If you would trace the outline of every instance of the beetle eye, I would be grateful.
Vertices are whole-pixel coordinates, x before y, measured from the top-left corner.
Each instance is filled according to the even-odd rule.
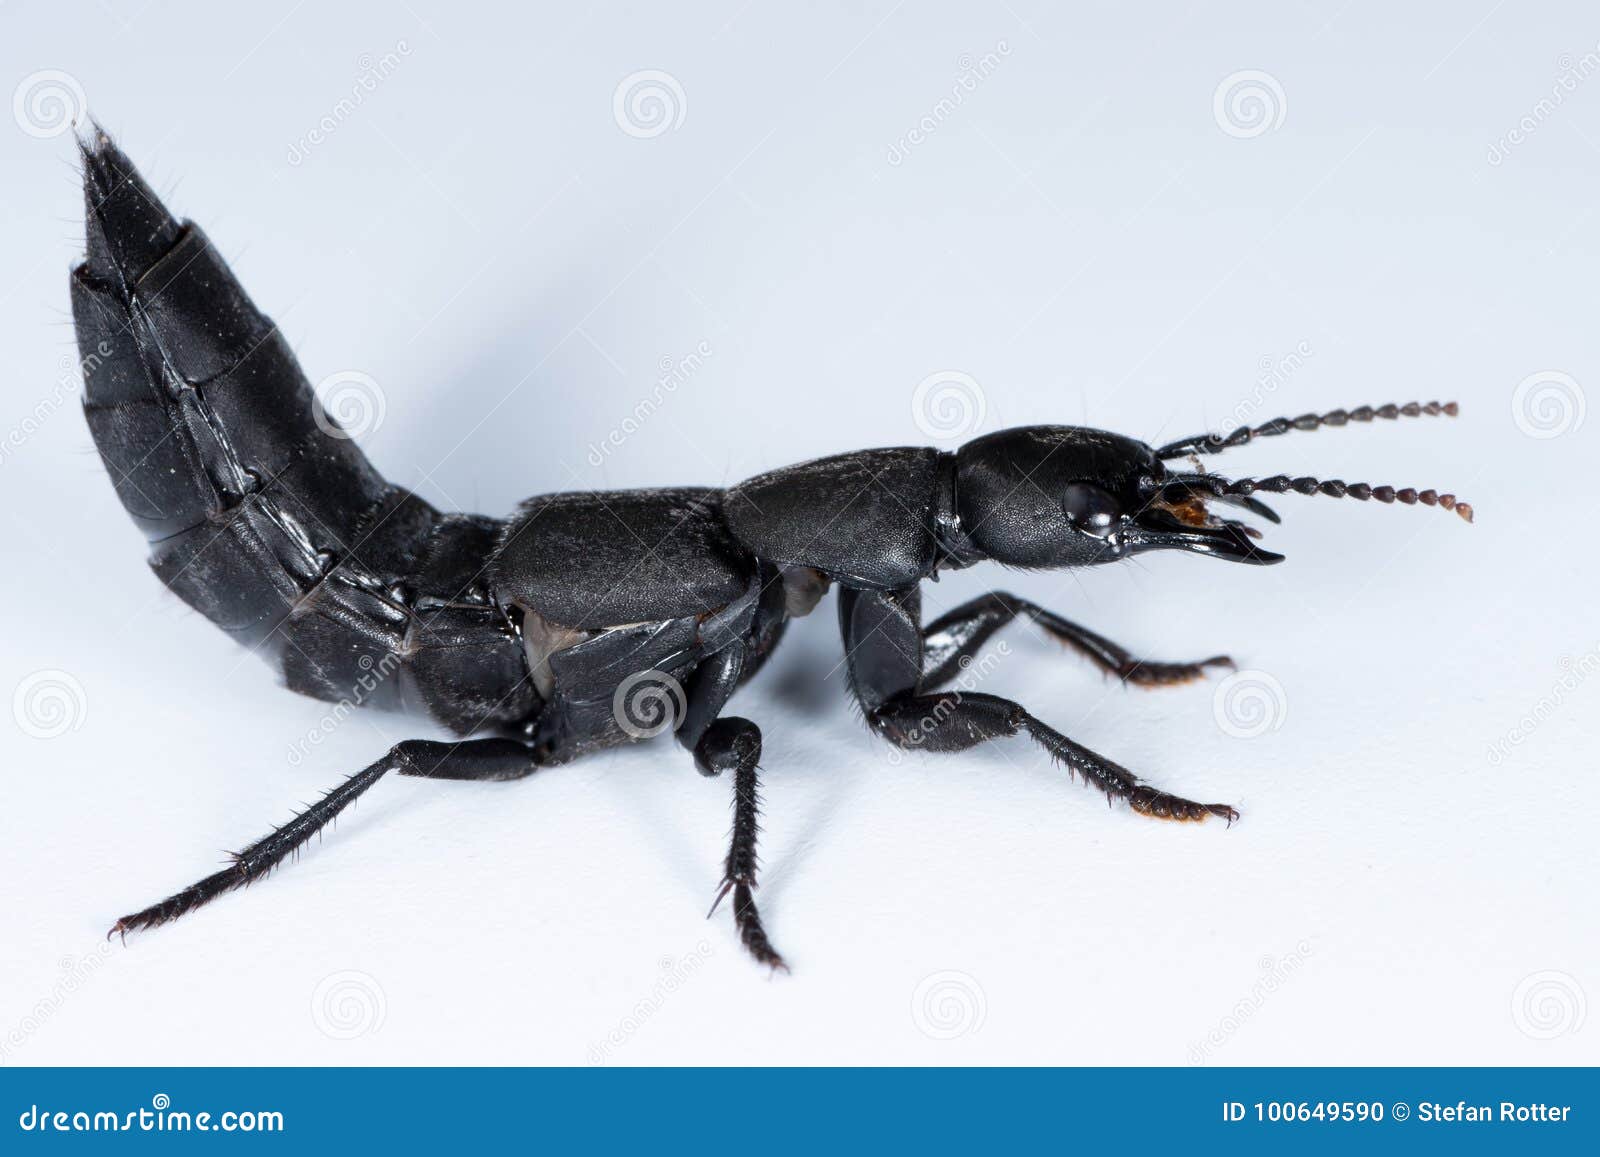
[[[1103,489],[1092,484],[1079,482],[1070,484],[1063,490],[1062,507],[1067,520],[1077,529],[1099,537],[1107,535],[1114,529],[1121,517],[1121,506],[1113,496]]]

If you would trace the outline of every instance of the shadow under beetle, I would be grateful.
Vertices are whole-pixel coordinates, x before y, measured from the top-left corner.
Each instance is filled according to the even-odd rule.
[[[70,279],[89,427],[123,505],[148,538],[156,575],[192,607],[278,667],[290,689],[338,703],[363,686],[366,701],[425,712],[463,740],[403,742],[201,882],[116,922],[113,934],[161,924],[268,873],[387,773],[455,780],[508,780],[670,727],[704,775],[732,775],[734,824],[717,903],[730,893],[739,938],[757,961],[783,968],[755,907],[759,726],[724,712],[733,693],[763,666],[791,618],[808,613],[835,583],[850,689],[871,729],[901,747],[949,753],[1023,733],[1086,781],[1144,815],[1171,820],[1237,819],[1234,808],[1173,797],[1049,727],[1015,702],[990,694],[942,690],[992,634],[1022,615],[1111,674],[1142,687],[1183,682],[1231,662],[1145,663],[1105,638],[1022,599],[991,592],[923,625],[918,585],[942,571],[989,561],[1020,568],[1081,567],[1169,549],[1256,565],[1280,562],[1228,508],[1279,521],[1254,494],[1294,492],[1443,506],[1470,520],[1472,509],[1449,494],[1282,476],[1230,479],[1202,470],[1198,457],[1269,435],[1397,416],[1456,414],[1455,404],[1417,403],[1334,411],[1152,446],[1087,427],[1033,426],[987,434],[950,453],[916,446],[858,451],[773,471],[727,489],[683,488],[547,495],[529,500],[507,519],[443,512],[382,478],[316,399],[282,334],[253,305],[199,227],[172,217],[117,146],[98,128],[83,141],[87,254]]]

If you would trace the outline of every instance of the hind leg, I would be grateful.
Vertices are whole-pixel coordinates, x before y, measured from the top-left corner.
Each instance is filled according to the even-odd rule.
[[[411,740],[396,745],[386,755],[345,781],[281,827],[232,856],[231,865],[152,906],[120,918],[107,935],[153,927],[176,919],[222,894],[257,881],[300,848],[387,773],[394,771],[402,775],[455,780],[510,780],[530,775],[537,768],[531,747],[510,739],[488,738],[455,743]]]
[[[1234,667],[1233,659],[1219,655],[1195,662],[1159,662],[1139,659],[1126,649],[1104,637],[1031,602],[997,590],[978,597],[948,612],[927,626],[924,632],[925,659],[923,677],[926,689],[945,684],[974,659],[975,653],[990,637],[1019,617],[1028,618],[1052,637],[1085,655],[1101,670],[1131,684],[1148,687],[1178,684],[1201,678],[1209,667]]]

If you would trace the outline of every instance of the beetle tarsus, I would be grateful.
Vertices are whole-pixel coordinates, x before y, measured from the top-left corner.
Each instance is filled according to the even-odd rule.
[[[790,972],[789,966],[772,945],[768,937],[753,899],[753,883],[741,881],[734,884],[733,893],[734,916],[741,940],[747,951],[760,963],[775,971]]]
[[[1201,679],[1213,668],[1231,670],[1238,666],[1230,656],[1219,655],[1195,662],[1162,662],[1131,659],[1117,667],[1114,673],[1125,683],[1145,688],[1181,685]]]
[[[1224,819],[1229,826],[1240,818],[1238,811],[1230,806],[1219,804],[1199,804],[1147,786],[1142,786],[1134,791],[1129,798],[1130,805],[1135,812],[1153,818],[1183,822],[1201,822],[1212,816]]]
[[[1227,820],[1229,827],[1240,815],[1229,804],[1200,804],[1145,784],[1129,770],[1077,743],[1029,715],[1025,725],[1027,732],[1059,762],[1107,795],[1108,800],[1125,799],[1133,811],[1146,817],[1183,822],[1199,822],[1213,816]]]

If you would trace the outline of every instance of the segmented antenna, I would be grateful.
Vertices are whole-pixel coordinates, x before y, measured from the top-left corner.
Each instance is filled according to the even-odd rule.
[[[1387,504],[1398,502],[1408,505],[1438,506],[1446,510],[1453,510],[1468,523],[1473,522],[1473,509],[1470,504],[1460,501],[1452,494],[1440,494],[1434,489],[1420,490],[1358,483],[1348,484],[1340,480],[1320,480],[1310,476],[1292,477],[1281,474],[1259,479],[1246,478],[1230,480],[1214,475],[1186,475],[1181,479],[1184,485],[1208,491],[1220,498],[1231,496],[1247,497],[1258,491],[1277,493],[1294,492],[1305,495],[1321,494],[1341,498],[1347,496],[1361,501],[1374,500]]]
[[[1249,442],[1256,438],[1282,435],[1293,430],[1310,431],[1326,426],[1341,427],[1350,422],[1369,422],[1379,418],[1393,420],[1403,417],[1458,415],[1458,403],[1430,401],[1426,403],[1387,404],[1380,406],[1361,406],[1351,410],[1337,409],[1321,415],[1307,413],[1296,418],[1279,417],[1254,428],[1243,426],[1226,435],[1216,434],[1197,435],[1167,444],[1156,451],[1157,457],[1164,460],[1191,454],[1214,454]]]

